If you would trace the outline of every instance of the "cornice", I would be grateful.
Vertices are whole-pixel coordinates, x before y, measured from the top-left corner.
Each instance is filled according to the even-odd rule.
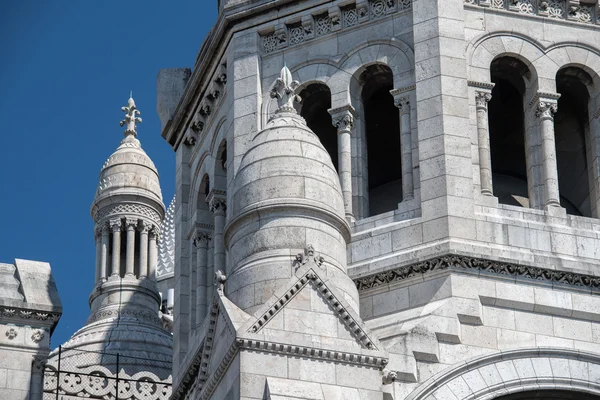
[[[9,319],[14,322],[31,325],[31,322],[36,320],[50,323],[53,327],[58,322],[62,314],[57,312],[49,312],[32,309],[5,306],[1,306],[0,311],[2,319]]]
[[[594,276],[559,270],[554,270],[499,261],[456,255],[450,255],[424,261],[383,272],[369,275],[354,279],[358,290],[363,291],[373,289],[388,284],[401,281],[417,275],[436,271],[453,270],[480,273],[488,273],[492,275],[509,276],[572,286],[589,288],[593,290],[600,290],[600,276]]]

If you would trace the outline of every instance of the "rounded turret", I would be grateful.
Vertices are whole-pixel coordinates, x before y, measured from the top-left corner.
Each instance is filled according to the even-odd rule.
[[[319,254],[321,273],[325,276],[332,277],[350,305],[358,311],[358,296],[355,286],[346,273],[346,246],[350,238],[350,230],[345,214],[343,198],[338,176],[330,157],[318,138],[308,127],[303,118],[298,115],[291,103],[299,99],[295,94],[298,83],[292,80],[288,69],[284,68],[280,77],[273,86],[272,96],[279,100],[279,108],[264,128],[253,137],[243,158],[234,181],[230,219],[225,232],[226,245],[229,251],[229,275],[226,287],[226,295],[245,311],[253,312],[272,296],[279,286],[286,282],[294,274],[296,256],[312,246],[310,250]]]

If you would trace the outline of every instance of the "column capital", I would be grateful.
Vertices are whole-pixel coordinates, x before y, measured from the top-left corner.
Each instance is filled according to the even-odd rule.
[[[156,225],[152,225],[149,229],[148,234],[149,232],[149,240],[158,240],[159,234],[160,236],[160,231],[158,227]]]
[[[112,232],[116,232],[120,231],[122,227],[122,223],[121,219],[112,219],[111,221],[110,219],[109,225],[112,231]]]
[[[487,110],[488,102],[491,100],[492,96],[491,91],[487,90],[476,90],[475,94],[476,108],[476,109]]]
[[[144,233],[148,234],[150,231],[154,226],[152,223],[142,220],[140,220],[138,225],[140,233]]]
[[[40,355],[36,355],[32,357],[32,361],[33,367],[35,371],[40,371],[44,369],[46,365],[48,360],[47,356]]]
[[[193,242],[194,246],[197,247],[207,248],[208,247],[208,243],[212,240],[211,236],[209,232],[198,231],[194,233]]]
[[[134,218],[126,218],[125,221],[125,226],[128,231],[135,230],[138,226],[138,219]]]
[[[534,109],[535,116],[542,120],[549,119],[553,120],[553,114],[557,111],[557,107],[558,99],[562,96],[558,93],[540,92],[538,91],[528,103],[529,107]]]
[[[206,202],[208,203],[210,211],[217,215],[225,215],[226,209],[226,192],[222,190],[212,189],[206,197]]]
[[[352,130],[354,126],[354,122],[356,117],[356,113],[354,108],[350,104],[340,107],[334,108],[327,110],[332,117],[332,123],[338,130],[338,132],[348,132]]]
[[[399,97],[395,97],[394,100],[394,105],[398,108],[399,108],[401,114],[409,113],[410,111],[410,99],[408,95],[407,96]]]

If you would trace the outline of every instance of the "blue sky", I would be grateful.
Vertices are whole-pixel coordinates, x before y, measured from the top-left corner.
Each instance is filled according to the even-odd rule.
[[[16,257],[50,262],[64,308],[63,316],[52,338],[52,347],[61,344],[83,325],[89,314],[88,298],[93,286],[95,259],[93,228],[90,210],[101,166],[118,145],[124,134],[118,123],[123,117],[120,107],[125,105],[131,89],[144,122],[137,131],[142,146],[155,163],[160,173],[164,202],[168,205],[174,193],[175,154],[160,135],[160,124],[156,111],[156,79],[159,68],[192,67],[203,40],[216,19],[217,0],[173,1],[65,1],[3,1],[0,7],[0,47],[2,58],[0,65],[0,208],[3,212],[0,227],[0,262],[12,263]]]

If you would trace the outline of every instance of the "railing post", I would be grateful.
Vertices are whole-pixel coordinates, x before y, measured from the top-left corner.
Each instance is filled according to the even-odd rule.
[[[116,360],[116,389],[115,396],[116,400],[120,399],[119,398],[119,353],[117,353]]]
[[[59,400],[59,393],[60,379],[61,363],[62,349],[62,345],[59,345],[58,363],[57,367],[57,371],[56,390],[56,400]]]

